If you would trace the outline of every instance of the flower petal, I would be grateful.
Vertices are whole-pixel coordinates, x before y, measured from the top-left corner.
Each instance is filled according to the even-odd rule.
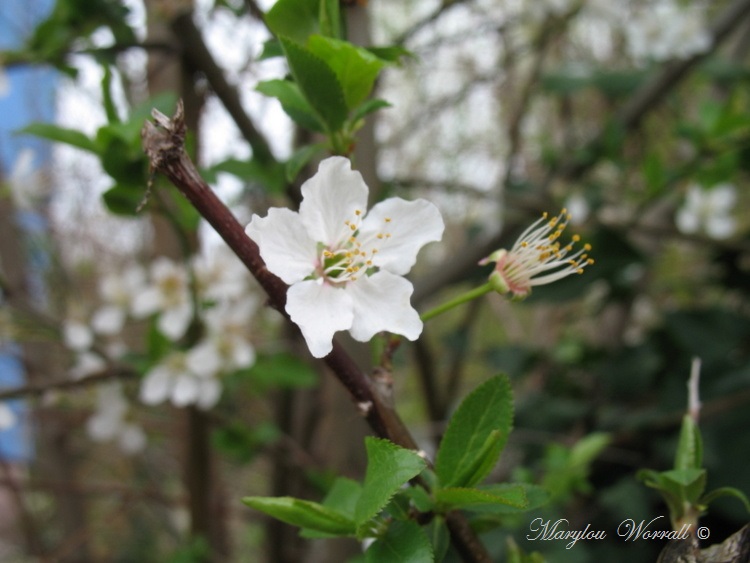
[[[164,311],[160,316],[157,323],[159,330],[168,338],[173,341],[178,339],[183,336],[189,325],[192,319],[193,313],[193,309],[192,304],[188,303],[181,306]]]
[[[408,280],[384,270],[382,270],[369,277],[365,276],[347,286],[346,291],[352,298],[354,305],[354,320],[350,332],[354,339],[367,343],[377,332],[386,331],[401,335],[410,340],[415,340],[422,332],[423,324],[416,310],[412,308],[410,302],[413,286]]]
[[[196,402],[200,396],[200,386],[197,378],[188,374],[183,374],[177,378],[176,382],[172,391],[171,398],[172,404],[178,407],[183,407]]]
[[[76,321],[66,321],[63,326],[63,336],[65,344],[69,349],[76,351],[83,351],[89,348],[93,343],[93,334],[87,325]]]
[[[172,378],[170,373],[164,366],[158,366],[149,372],[141,384],[140,391],[140,399],[144,404],[153,405],[161,403],[169,396],[172,385]]]
[[[378,251],[373,258],[374,264],[395,274],[403,275],[407,273],[415,263],[417,254],[421,247],[430,242],[441,240],[444,229],[444,224],[440,213],[435,205],[425,200],[406,201],[400,198],[389,198],[374,206],[365,219],[359,236],[359,240],[368,240],[381,234],[385,235],[374,246]]]
[[[218,402],[220,398],[222,390],[221,382],[216,378],[211,378],[200,381],[200,393],[196,401],[196,405],[203,410],[207,410],[213,408]]]
[[[259,247],[261,256],[269,270],[288,284],[292,284],[302,280],[314,271],[317,260],[317,252],[316,243],[310,238],[303,224],[299,214],[288,209],[276,208],[271,208],[265,218],[254,215],[251,221],[246,228],[246,233]]]
[[[126,423],[121,429],[118,441],[118,444],[120,448],[124,453],[129,454],[137,453],[145,448],[147,441],[146,436],[142,428],[131,423]]]
[[[303,184],[301,190],[303,198],[299,212],[307,231],[314,240],[330,246],[338,244],[352,233],[347,225],[345,221],[356,221],[358,216],[354,213],[359,210],[361,218],[367,207],[368,188],[359,172],[351,170],[351,162],[343,157],[331,157],[321,162],[317,173]]]
[[[286,309],[291,318],[299,327],[313,356],[320,359],[332,351],[332,340],[335,332],[348,329],[352,326],[354,317],[352,300],[347,291],[315,280],[307,280],[293,285],[288,289]]]
[[[111,305],[104,305],[97,310],[92,317],[91,324],[93,330],[99,334],[110,336],[114,335],[120,332],[125,322],[125,311],[117,306]]]

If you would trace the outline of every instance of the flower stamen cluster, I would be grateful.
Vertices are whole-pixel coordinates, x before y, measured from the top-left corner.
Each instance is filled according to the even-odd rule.
[[[579,235],[573,235],[570,242],[563,246],[559,241],[572,216],[564,208],[558,216],[550,218],[546,212],[522,233],[510,251],[504,249],[500,249],[481,261],[482,265],[495,261],[495,269],[490,276],[490,282],[494,290],[504,294],[509,292],[518,297],[524,297],[531,293],[531,287],[551,283],[573,274],[582,274],[587,266],[594,264],[594,259],[589,256],[591,245],[585,244],[574,252],[574,248],[581,239]]]

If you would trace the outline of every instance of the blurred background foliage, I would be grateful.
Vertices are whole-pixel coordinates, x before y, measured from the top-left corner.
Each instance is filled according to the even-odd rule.
[[[505,561],[507,536],[526,551],[541,551],[551,562],[655,561],[663,542],[625,542],[615,534],[619,524],[668,514],[660,497],[635,479],[638,468],[671,468],[686,400],[691,358],[702,359],[701,422],[709,489],[726,485],[750,492],[750,448],[745,431],[750,425],[750,250],[748,202],[750,1],[481,0],[341,2],[349,42],[394,48],[399,64],[385,67],[376,85],[376,97],[388,101],[357,130],[353,158],[378,200],[390,195],[429,198],[442,209],[448,226],[443,242],[427,248],[414,276],[414,303],[420,311],[483,282],[489,271],[476,262],[511,241],[542,212],[567,207],[597,262],[583,274],[538,289],[522,303],[492,295],[430,322],[419,342],[403,345],[395,358],[395,406],[429,454],[457,400],[498,371],[510,375],[516,400],[515,430],[492,479],[536,482],[550,490],[551,503],[531,514],[509,516],[482,537],[498,561]],[[52,263],[43,273],[52,300],[43,315],[27,317],[6,283],[12,266],[4,254],[2,309],[35,324],[3,334],[6,340],[44,342],[59,358],[34,385],[50,388],[29,394],[32,419],[56,427],[65,474],[44,473],[44,441],[29,463],[5,461],[2,483],[14,516],[2,541],[9,561],[29,561],[44,554],[56,561],[345,561],[353,551],[298,538],[294,530],[267,522],[238,503],[247,494],[292,494],[319,499],[335,473],[361,479],[363,445],[348,429],[359,417],[272,313],[263,311],[251,332],[260,357],[255,366],[226,375],[221,404],[211,412],[186,415],[177,409],[133,406],[149,438],[145,451],[126,459],[111,445],[92,444],[81,429],[92,400],[85,387],[55,390],[71,359],[56,340],[73,303],[92,301],[97,271],[161,254],[183,256],[217,245],[192,210],[170,195],[139,210],[150,176],[137,134],[150,107],[185,98],[198,162],[241,219],[275,204],[294,205],[310,159],[325,154],[324,140],[292,123],[259,82],[285,77],[261,15],[273,4],[243,0],[58,1],[22,46],[0,53],[6,75],[33,64],[60,70],[56,126],[34,124],[24,131],[74,148],[58,148],[33,194],[30,179],[5,174],[4,222],[25,204],[39,211],[52,225],[41,240]],[[530,521],[538,515],[607,531],[607,540],[576,543],[526,541]],[[712,504],[703,522],[718,542],[748,522],[742,503],[728,498]],[[136,372],[125,378],[127,395],[135,397],[137,380],[169,345],[141,325],[136,340],[152,335],[133,358]],[[200,521],[190,476],[202,459],[211,482],[210,525]],[[365,370],[372,362],[369,351],[351,347]],[[185,452],[204,434],[206,448]],[[475,525],[489,530],[489,517]]]

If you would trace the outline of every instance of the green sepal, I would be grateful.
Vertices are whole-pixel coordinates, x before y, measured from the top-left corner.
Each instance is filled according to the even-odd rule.
[[[691,416],[687,414],[683,416],[681,429],[676,452],[674,470],[700,469],[702,465],[702,441],[699,428]]]

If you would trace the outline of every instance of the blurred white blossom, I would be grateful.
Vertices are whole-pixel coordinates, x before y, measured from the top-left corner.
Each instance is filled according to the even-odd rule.
[[[68,371],[69,376],[74,379],[81,379],[102,371],[107,367],[107,362],[97,353],[90,351],[81,351],[76,354],[76,359],[74,364]]]
[[[146,287],[146,273],[142,267],[134,265],[121,272],[110,273],[103,276],[99,285],[99,294],[103,301],[103,305],[92,316],[91,323],[93,330],[99,334],[111,336],[119,333],[122,329],[128,314],[132,311],[136,298]]]
[[[676,216],[676,224],[679,230],[686,234],[692,234],[703,231],[710,237],[716,239],[724,239],[733,235],[736,230],[736,221],[732,214],[737,198],[736,188],[733,184],[723,183],[708,189],[696,184],[690,184],[683,206],[678,209]]]
[[[127,416],[129,409],[129,404],[124,396],[120,382],[112,381],[99,386],[97,390],[97,405],[95,413],[88,420],[86,426],[87,431],[92,440],[103,442],[115,441],[123,452],[129,454],[136,453],[144,448],[146,444],[146,437],[141,427],[127,420]]]
[[[213,371],[217,374],[251,366],[255,361],[255,350],[249,339],[249,325],[251,318],[255,311],[256,305],[253,299],[247,298],[238,302],[226,301],[207,311],[204,316],[207,332],[207,337],[192,350],[201,365],[213,367]]]
[[[590,213],[590,207],[588,201],[579,191],[569,196],[565,203],[565,208],[567,209],[570,216],[570,223],[573,225],[580,225],[586,221]]]
[[[655,60],[663,61],[675,58],[684,59],[708,51],[712,45],[712,38],[704,26],[706,19],[705,12],[696,6],[683,7],[670,0],[651,5],[637,13],[627,21],[626,32],[628,50],[635,61]]]
[[[183,266],[165,257],[159,257],[151,263],[150,274],[150,284],[138,292],[134,299],[132,310],[134,316],[141,318],[158,312],[157,326],[162,333],[172,340],[177,340],[185,333],[193,317],[193,305],[189,288],[189,280],[187,271]]]
[[[248,292],[249,273],[238,257],[231,252],[226,246],[220,246],[207,254],[200,254],[193,259],[193,267],[197,283],[198,291],[202,298],[215,301],[240,298]]]
[[[194,404],[203,409],[211,409],[218,401],[221,394],[221,381],[215,376],[216,372],[215,358],[206,356],[195,349],[186,352],[180,351],[172,352],[148,372],[141,384],[140,398],[143,403],[151,405],[156,405],[168,400],[178,407],[183,407]]]
[[[69,319],[63,323],[63,336],[64,342],[67,348],[74,351],[81,352],[89,349],[93,343],[94,337],[90,328],[85,324],[77,320]]]

